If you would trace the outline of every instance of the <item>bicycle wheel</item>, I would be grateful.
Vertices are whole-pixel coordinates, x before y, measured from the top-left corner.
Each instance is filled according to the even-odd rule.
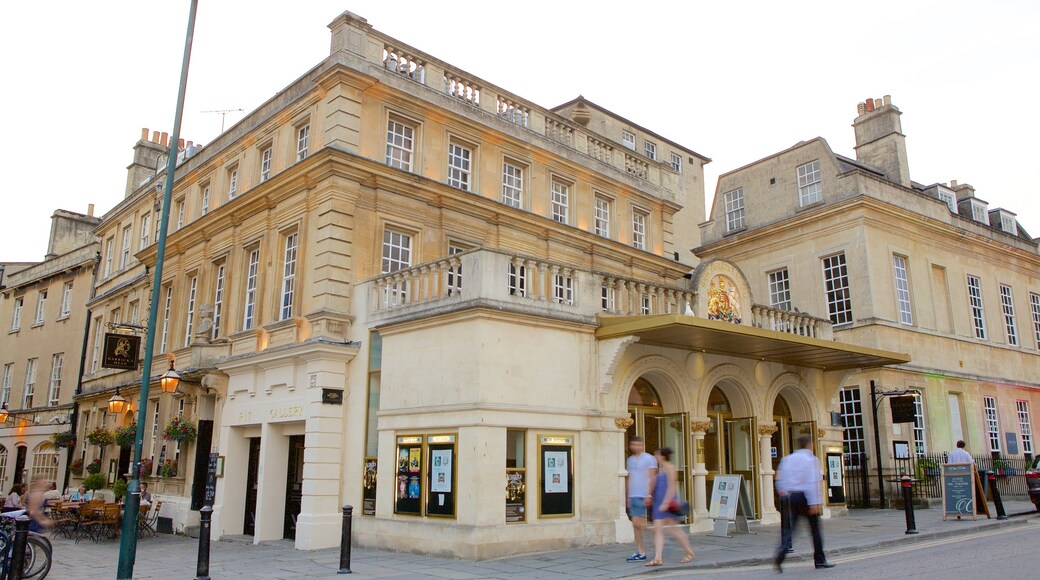
[[[51,567],[53,549],[49,540],[45,537],[31,532],[27,538],[25,561],[23,569],[23,578],[26,580],[43,580],[48,574]]]

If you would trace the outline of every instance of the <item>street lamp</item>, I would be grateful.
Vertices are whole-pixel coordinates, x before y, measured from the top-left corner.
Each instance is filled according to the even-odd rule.
[[[118,387],[116,393],[108,400],[108,406],[109,412],[117,415],[122,413],[127,408],[128,402],[125,398],[120,395]]]
[[[180,380],[180,376],[174,369],[174,363],[171,359],[169,370],[160,377],[160,384],[161,392],[165,394],[176,393]]]
[[[6,402],[0,408],[0,423],[6,423],[9,416],[8,407]]]

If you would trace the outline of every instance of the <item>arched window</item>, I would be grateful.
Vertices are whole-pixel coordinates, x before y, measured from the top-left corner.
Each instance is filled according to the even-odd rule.
[[[661,408],[661,402],[653,386],[645,378],[640,378],[635,381],[630,391],[628,404],[631,406]]]
[[[51,482],[56,482],[58,471],[58,458],[55,447],[49,442],[43,442],[38,445],[33,452],[32,463],[30,474],[30,480],[34,480],[38,477],[42,477]]]

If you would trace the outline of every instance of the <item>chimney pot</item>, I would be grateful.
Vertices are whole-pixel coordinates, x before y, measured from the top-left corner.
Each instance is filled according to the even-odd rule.
[[[94,215],[95,206],[93,203],[89,203],[91,204],[88,204],[87,215],[91,217],[95,216]],[[148,129],[144,129],[145,133]]]
[[[168,147],[169,141],[169,136],[167,132],[162,132],[160,136],[160,144],[163,148]]]
[[[187,147],[190,148],[193,146],[193,142],[189,140],[188,142],[187,140]]]
[[[866,113],[866,105],[864,102],[860,102],[857,106],[857,112],[860,116]]]
[[[870,112],[874,110],[875,109],[874,104],[874,99],[872,98],[867,98],[864,103],[866,112]]]
[[[889,95],[884,95],[882,99],[884,105],[887,105],[885,106],[891,105],[891,96]]]
[[[152,133],[151,142],[155,143],[159,143],[160,137],[160,132],[158,131],[152,131]]]
[[[958,183],[958,181],[956,180],[951,180],[950,183],[950,187],[953,188],[957,187]]]
[[[185,140],[183,139],[179,139],[178,142],[178,149],[180,150],[184,149],[185,145]]]
[[[148,128],[142,128],[141,131],[141,135],[140,139],[143,140],[148,140],[148,136],[149,132]]]

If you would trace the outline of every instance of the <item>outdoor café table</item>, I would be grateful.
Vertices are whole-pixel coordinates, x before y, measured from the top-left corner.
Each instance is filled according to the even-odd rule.
[[[80,508],[79,533],[76,539],[77,543],[85,537],[97,543],[103,539],[111,539],[116,538],[120,527],[121,506],[117,504],[109,504],[86,504]]]

